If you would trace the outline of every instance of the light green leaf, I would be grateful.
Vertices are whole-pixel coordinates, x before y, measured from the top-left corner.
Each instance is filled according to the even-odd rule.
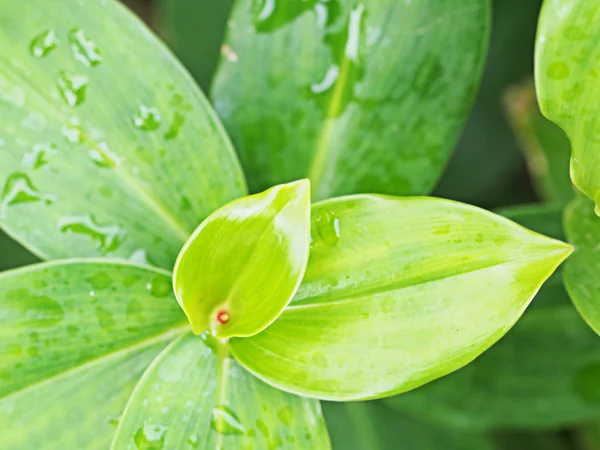
[[[326,399],[345,400],[381,397],[409,390],[464,366],[501,338],[520,316],[543,282],[571,252],[570,246],[531,232],[505,219],[475,207],[433,198],[401,198],[363,195],[325,201],[313,207],[311,258],[302,284],[292,303],[272,325],[254,337],[230,340],[233,353],[239,362],[254,374],[276,386],[294,393]]]
[[[537,103],[534,85],[530,79],[521,84],[511,87],[505,94],[505,104],[509,119],[524,155],[538,195],[544,200],[566,204],[574,196],[574,190],[569,174],[570,144],[563,131],[555,124],[546,119],[541,113]]]
[[[310,184],[307,179],[287,184],[276,186],[262,193],[242,198],[228,204],[212,214],[195,231],[183,248],[177,260],[174,273],[173,284],[179,302],[197,335],[209,329],[219,338],[254,335],[265,328],[278,317],[297,291],[305,271],[309,255],[310,237]]]
[[[323,402],[322,406],[334,449],[347,450],[397,450],[401,449],[420,450],[499,450],[491,444],[491,439],[478,435],[444,430],[404,416],[376,402],[357,402],[337,403]]]
[[[357,1],[353,0],[238,0],[231,17],[222,59],[213,88],[214,103],[239,152],[252,192],[289,180],[309,177],[313,184],[313,197],[319,199],[348,193],[373,192],[396,194],[423,194],[432,188],[445,165],[467,115],[479,81],[487,44],[490,10],[488,0],[443,1],[439,0],[418,0],[407,2],[392,0]]]
[[[0,0],[0,122],[0,226],[39,256],[45,258],[104,255],[128,257],[170,269],[180,248],[198,223],[223,204],[245,193],[244,180],[229,141],[211,107],[182,67],[142,23],[114,0],[64,0],[58,9],[55,3],[42,0],[23,2]]]
[[[112,445],[113,450],[134,449],[269,449],[273,448],[314,449],[325,450],[330,448],[329,439],[318,401],[299,397],[280,391],[265,384],[247,372],[228,356],[227,347],[206,334],[199,337],[188,333],[165,349],[147,370],[134,392],[125,411]]]
[[[594,212],[593,202],[581,195],[571,202],[565,211],[565,230],[570,242],[575,245],[576,251],[569,263],[565,265],[564,278],[566,287],[573,302],[584,319],[600,335],[600,292],[598,288],[600,281],[600,219]]]
[[[597,79],[600,68],[600,30],[597,25],[600,19],[600,4],[594,1],[584,0],[546,0],[540,16],[535,58],[536,84],[540,106],[543,113],[565,130],[572,144],[572,153],[570,170],[573,183],[596,203],[597,215],[600,211],[600,173],[597,169],[600,164],[599,140],[600,108],[600,89]]]
[[[546,306],[537,308],[538,298],[533,301],[534,305],[505,337],[472,363],[457,372],[403,395],[383,400],[388,405],[403,413],[446,426],[458,427],[464,431],[518,428],[537,428],[541,429],[565,427],[583,422],[592,422],[600,418],[600,348],[597,338],[569,303],[563,288],[556,285],[542,288],[539,296],[560,296],[560,303],[558,298],[539,298]]]
[[[10,448],[20,449],[27,448],[106,448],[107,434],[111,432],[110,420],[120,413],[138,375],[167,342],[182,332],[185,318],[172,295],[169,273],[123,262],[74,260],[41,264],[0,274],[0,418],[3,424],[2,442]],[[89,445],[78,445],[89,440]]]

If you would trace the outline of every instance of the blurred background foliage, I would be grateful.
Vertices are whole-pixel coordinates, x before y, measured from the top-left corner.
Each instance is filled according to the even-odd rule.
[[[324,408],[334,447],[346,450],[385,450],[400,449],[423,450],[535,450],[600,450],[600,395],[600,340],[583,322],[565,294],[560,272],[549,281],[524,317],[508,335],[475,362],[455,373],[405,395],[381,401],[346,404],[325,404]],[[540,116],[531,82],[536,24],[541,0],[504,0],[494,2],[492,35],[485,72],[476,102],[459,144],[433,194],[496,210],[530,228],[557,238],[564,238],[561,223],[562,206],[572,195],[567,169],[568,143],[560,131]],[[222,39],[233,0],[123,0],[126,4],[170,44],[206,93],[220,55]],[[0,233],[0,271],[32,263],[38,259],[7,236]],[[532,203],[545,203],[542,209]]]

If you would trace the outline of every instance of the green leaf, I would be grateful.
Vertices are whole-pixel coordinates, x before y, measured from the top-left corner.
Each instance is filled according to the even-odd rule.
[[[200,334],[209,329],[219,338],[251,336],[261,331],[278,317],[297,291],[305,271],[309,255],[310,239],[310,184],[307,179],[276,186],[262,193],[242,198],[228,204],[212,214],[195,231],[183,248],[177,260],[174,273],[173,284],[179,302],[188,317],[196,334]]]
[[[573,182],[577,187],[595,202],[598,215],[600,211],[600,174],[597,169],[600,164],[600,154],[598,150],[598,126],[600,122],[600,89],[596,79],[600,64],[600,48],[597,44],[600,37],[600,30],[597,26],[600,16],[600,6],[597,2],[585,0],[546,0],[540,16],[535,59],[537,92],[542,112],[566,132],[572,144],[572,153],[570,171]]]
[[[11,449],[36,448],[105,448],[114,427],[111,423],[120,413],[139,376],[147,365],[168,341],[181,333],[186,320],[171,293],[169,273],[122,262],[74,260],[41,264],[0,274],[0,419],[3,425],[2,444]]]
[[[289,180],[309,177],[313,185],[313,197],[320,199],[348,193],[373,192],[396,194],[422,194],[432,188],[447,160],[470,108],[481,73],[487,45],[490,12],[488,0],[469,0],[458,3],[430,0],[402,2],[395,0],[356,1],[352,0],[238,0],[231,17],[222,59],[213,88],[214,103],[239,152],[252,192]]]
[[[170,269],[180,248],[198,223],[223,204],[245,193],[244,179],[229,141],[211,107],[182,67],[142,23],[116,1],[65,0],[58,9],[53,2],[33,0],[26,3],[0,0],[0,93],[0,226],[40,257],[49,259],[76,256],[106,255],[132,258]]]
[[[302,284],[292,303],[271,326],[252,338],[232,339],[230,343],[234,356],[248,370],[277,387],[299,394],[326,399],[343,400],[374,398],[407,391],[464,366],[501,338],[520,316],[543,282],[571,252],[570,246],[531,232],[503,218],[474,207],[432,198],[401,198],[363,195],[325,201],[313,207],[311,258]]]
[[[134,392],[127,406],[112,445],[112,450],[131,449],[182,449],[187,448],[210,449],[259,449],[284,448],[325,450],[330,448],[329,439],[318,401],[294,396],[271,387],[249,374],[228,355],[226,346],[206,334],[200,337],[188,333],[165,349],[147,370]]]
[[[574,190],[569,176],[570,144],[563,131],[556,125],[548,120],[541,114],[537,102],[533,82],[528,80],[522,84],[511,87],[505,95],[505,104],[508,116],[527,162],[538,195],[545,200],[565,204],[573,198]]]
[[[576,251],[569,263],[565,265],[564,278],[566,287],[573,302],[584,319],[600,335],[600,294],[598,287],[600,280],[600,249],[598,245],[600,241],[600,219],[594,212],[594,204],[588,199],[580,195],[571,202],[565,211],[565,229],[570,242],[576,247]]]
[[[468,433],[460,433],[436,428],[404,416],[376,402],[357,402],[337,403],[323,402],[322,405],[334,449],[349,450],[396,450],[400,449],[423,450],[497,450],[488,438]]]
[[[537,428],[541,429],[565,427],[579,423],[596,421],[600,415],[600,348],[597,337],[588,327],[570,304],[562,286],[543,286],[539,299],[545,306],[537,308],[538,298],[533,301],[534,305],[503,339],[466,367],[450,375],[411,392],[384,400],[385,404],[403,413],[446,426],[457,427],[465,431],[518,428]]]

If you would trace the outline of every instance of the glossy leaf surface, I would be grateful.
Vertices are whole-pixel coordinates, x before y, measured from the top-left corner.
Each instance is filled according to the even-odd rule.
[[[186,321],[172,294],[169,274],[123,262],[74,260],[58,263],[45,263],[0,274],[0,404],[0,418],[3,424],[2,440],[3,448],[106,448],[107,440],[115,428],[110,422],[121,412],[130,393],[145,367],[168,341],[180,332]]]
[[[505,106],[514,131],[524,155],[538,195],[546,201],[565,204],[574,197],[574,189],[569,175],[570,145],[568,139],[563,131],[555,124],[544,117],[539,110],[533,83],[529,80],[521,84],[511,87],[507,92],[505,98]]]
[[[310,240],[310,184],[307,179],[292,183],[276,186],[262,193],[242,198],[228,204],[214,213],[198,227],[183,248],[177,260],[173,281],[175,291],[179,302],[188,318],[196,335],[209,329],[219,338],[228,338],[232,336],[250,336],[257,333],[269,325],[282,311],[292,298],[301,282],[308,261]]]
[[[228,139],[211,107],[183,68],[143,24],[115,0],[64,0],[58,9],[54,3],[43,0],[20,2],[0,0],[0,46],[3,50],[0,69],[0,226],[39,256],[47,259],[80,256],[106,255],[133,258],[171,269],[178,251],[198,223],[223,204],[245,193],[243,176]]]
[[[404,416],[376,402],[349,402],[341,403],[323,402],[322,406],[334,449],[351,450],[396,450],[400,449],[423,450],[498,450],[492,443],[491,439],[480,435],[456,432],[438,428]]]
[[[227,354],[227,348],[216,340],[204,335],[199,337],[189,333],[172,344],[151,365],[138,385],[128,404],[113,443],[112,450],[132,449],[182,449],[186,448],[209,449],[269,449],[274,448],[297,449],[330,449],[329,439],[318,401],[299,397],[281,391],[267,385],[248,373]]]
[[[570,241],[576,246],[576,251],[569,262],[565,267],[564,277],[567,290],[576,307],[586,321],[600,335],[600,292],[598,288],[600,284],[600,219],[594,212],[594,204],[584,196],[580,195],[570,203],[565,212],[565,230]]]
[[[505,219],[474,207],[432,198],[399,198],[362,195],[326,201],[313,206],[311,258],[302,284],[292,303],[270,327],[252,338],[230,340],[232,351],[238,361],[252,372],[276,386],[296,393],[325,399],[346,400],[382,397],[409,390],[462,367],[498,340],[518,319],[542,283],[572,250],[568,245],[533,233]]]
[[[594,1],[582,0],[546,0],[540,16],[535,58],[537,91],[542,112],[565,130],[572,144],[572,153],[570,169],[571,177],[575,185],[599,206],[600,202],[600,155],[598,148],[600,141],[600,88],[597,79],[600,68],[600,29],[597,25],[600,20],[600,4]]]
[[[550,296],[545,300],[551,305],[542,308],[532,307],[504,338],[472,363],[457,372],[414,391],[385,400],[385,404],[412,416],[465,430],[481,430],[519,428],[555,428],[596,421],[600,415],[600,391],[597,380],[600,375],[600,349],[597,338],[569,303],[563,287],[553,283],[548,286],[555,294],[543,287],[540,296]]]
[[[313,184],[313,198],[321,199],[343,194],[369,192],[396,194],[423,194],[432,188],[446,162],[469,110],[480,76],[486,49],[489,23],[489,2],[485,0],[448,1],[420,0],[405,2],[394,0],[355,1],[351,0],[239,0],[234,7],[221,62],[213,87],[213,101],[240,155],[252,192],[289,180],[309,177]]]

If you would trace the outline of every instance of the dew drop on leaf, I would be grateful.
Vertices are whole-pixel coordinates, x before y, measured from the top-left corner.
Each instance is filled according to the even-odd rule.
[[[171,283],[169,279],[165,277],[157,276],[151,281],[153,282],[148,283],[147,288],[150,292],[152,296],[159,298],[165,297],[172,292],[172,287]]]
[[[35,57],[40,58],[46,56],[56,49],[58,45],[58,41],[55,32],[52,30],[47,30],[34,37],[30,43],[29,49],[31,54]]]
[[[54,197],[50,195],[41,193],[36,189],[27,175],[23,173],[14,173],[10,175],[5,183],[2,193],[2,201],[1,205],[3,209],[7,206],[32,202],[44,201],[47,205],[54,201]]]
[[[140,105],[133,119],[134,125],[139,129],[145,131],[152,131],[156,130],[160,127],[161,123],[161,116],[159,111],[155,108],[149,107],[144,105]]]
[[[61,232],[78,234],[86,236],[92,239],[96,244],[96,246],[101,252],[106,253],[116,250],[121,245],[124,233],[123,229],[116,225],[100,225],[92,215],[84,215],[82,216],[73,216],[59,220],[59,228]]]
[[[95,310],[96,317],[99,325],[104,331],[110,332],[114,331],[114,327],[116,322],[112,311],[101,306],[97,306]]]
[[[25,153],[22,160],[22,164],[24,167],[36,170],[41,168],[48,164],[48,156],[52,154],[56,153],[56,147],[51,144],[36,144],[31,151]]]
[[[72,29],[69,33],[69,41],[74,57],[86,67],[94,67],[100,64],[103,58],[96,44],[91,40],[86,37],[85,32],[81,29]]]
[[[230,435],[242,435],[245,433],[245,429],[241,423],[237,415],[229,408],[223,405],[219,405],[212,410],[211,427],[219,433]]]
[[[103,290],[111,286],[113,281],[109,275],[104,272],[97,272],[87,278],[88,283],[89,282],[93,289],[98,291]]]
[[[61,305],[53,299],[47,296],[34,295],[26,289],[17,289],[7,292],[6,296],[8,312],[13,309],[18,312],[19,316],[24,318],[23,325],[34,329],[54,327],[63,321],[65,314]],[[37,341],[31,334],[31,339],[33,343],[38,341],[40,336],[36,334]]]
[[[192,435],[188,438],[187,442],[193,449],[198,448],[199,443],[199,439],[196,435]]]
[[[318,212],[316,219],[316,226],[318,235],[325,244],[333,246],[337,244],[340,238],[340,220],[336,217],[334,213],[324,210]]]
[[[120,160],[118,156],[110,150],[106,142],[99,142],[94,148],[90,149],[89,154],[92,161],[97,167],[103,168],[114,169],[120,164]]]
[[[151,424],[145,424],[137,430],[133,437],[137,450],[162,450],[164,447],[165,436],[167,429],[167,427]]]
[[[286,425],[290,425],[292,423],[293,417],[293,412],[291,408],[287,406],[282,406],[284,407],[279,408],[277,412],[277,416],[282,423]]]
[[[69,106],[73,107],[81,105],[85,101],[88,84],[88,80],[85,76],[71,74],[64,71],[60,71],[57,81],[57,86],[62,98]]]
[[[165,132],[164,137],[165,140],[173,140],[177,138],[181,129],[185,123],[185,117],[181,112],[176,112],[173,117],[172,121],[168,130]]]

